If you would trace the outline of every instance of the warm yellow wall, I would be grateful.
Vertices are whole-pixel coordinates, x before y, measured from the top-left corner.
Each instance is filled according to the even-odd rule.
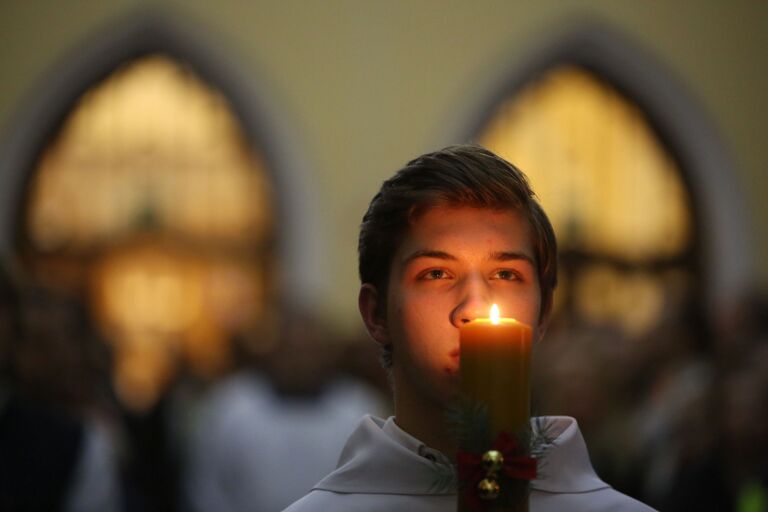
[[[224,0],[167,1],[151,3],[132,1],[0,1],[0,126],[7,130],[16,104],[64,51],[136,7],[160,5],[193,20],[206,31],[206,39],[232,51],[247,73],[269,87],[303,148],[302,152],[314,172],[330,254],[323,256],[327,311],[339,327],[356,328],[356,227],[370,197],[381,182],[409,157],[451,141],[445,139],[467,109],[456,107],[491,80],[499,64],[516,62],[575,16],[597,15],[648,49],[683,82],[714,118],[736,161],[747,209],[754,223],[756,279],[768,290],[768,223],[768,176],[762,169],[768,158],[765,122],[768,117],[768,58],[767,2],[728,1],[510,1],[335,1],[271,2]]]

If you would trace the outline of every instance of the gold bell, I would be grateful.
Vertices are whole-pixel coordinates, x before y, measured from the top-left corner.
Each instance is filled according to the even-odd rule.
[[[478,484],[477,488],[479,497],[483,500],[489,501],[496,499],[499,495],[500,491],[500,487],[498,483],[495,479],[491,478],[483,478]]]
[[[502,469],[504,462],[503,455],[499,451],[495,450],[489,450],[483,454],[482,459],[482,465],[485,470],[489,473],[496,473]]]

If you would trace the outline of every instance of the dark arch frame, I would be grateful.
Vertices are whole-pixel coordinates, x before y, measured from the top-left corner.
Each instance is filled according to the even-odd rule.
[[[238,65],[236,57],[206,37],[207,31],[175,12],[152,9],[133,12],[87,37],[76,47],[59,58],[20,104],[0,138],[0,254],[6,256],[14,253],[23,224],[24,202],[38,156],[84,92],[105,78],[121,64],[150,53],[161,53],[187,64],[205,81],[215,86],[230,102],[252,147],[257,148],[264,154],[268,174],[276,192],[275,213],[279,234],[277,241],[281,289],[285,291],[285,300],[301,303],[317,302],[318,278],[321,274],[317,254],[323,254],[319,227],[312,224],[320,218],[314,207],[309,174],[294,137],[285,125],[285,114],[276,107],[266,87]]]
[[[591,72],[611,85],[640,107],[650,124],[679,166],[693,203],[697,261],[701,275],[707,275],[702,290],[707,313],[715,317],[749,291],[752,276],[750,228],[733,163],[724,144],[704,110],[674,76],[645,51],[604,23],[589,20],[578,22],[573,26],[550,31],[558,35],[553,41],[538,47],[524,61],[502,62],[496,67],[502,71],[476,93],[470,95],[469,109],[459,119],[459,126],[446,139],[452,141],[474,140],[503,100],[514,95],[533,80],[548,70],[564,64],[572,64]]]

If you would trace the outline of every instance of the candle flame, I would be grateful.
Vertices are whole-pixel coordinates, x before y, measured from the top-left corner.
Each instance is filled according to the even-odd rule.
[[[500,315],[499,308],[497,304],[493,304],[490,310],[490,319],[491,323],[496,325],[500,323]]]

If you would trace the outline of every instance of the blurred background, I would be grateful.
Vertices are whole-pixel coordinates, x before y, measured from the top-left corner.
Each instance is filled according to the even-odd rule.
[[[582,426],[597,472],[616,488],[664,510],[768,511],[768,265],[768,180],[764,122],[768,117],[767,4],[760,2],[558,2],[277,2],[7,1],[0,3],[0,407],[0,510],[220,511],[279,510],[302,495],[334,465],[339,449],[362,414],[390,415],[387,381],[357,314],[356,240],[359,220],[381,183],[413,156],[457,142],[479,142],[525,170],[555,226],[560,246],[561,278],[551,327],[535,353],[535,414],[572,414]]]

